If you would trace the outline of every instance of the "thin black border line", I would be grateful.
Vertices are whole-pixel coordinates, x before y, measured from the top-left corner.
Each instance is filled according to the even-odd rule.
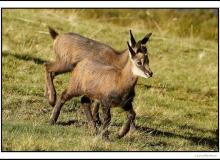
[[[2,89],[2,57],[3,59],[2,54],[2,43],[3,45],[2,40],[2,30],[3,32],[2,27],[2,19],[3,21],[2,16],[2,7],[1,10],[1,153],[3,148],[2,145],[3,147],[2,142],[3,144],[2,135],[2,126],[3,122],[2,124],[3,117],[2,119],[3,116],[2,111],[3,113],[2,108],[3,110],[2,96],[2,92],[3,94]]]
[[[217,129],[218,133],[217,132],[218,136],[215,138],[217,138],[218,148],[218,153],[219,151],[219,8],[217,9],[218,11],[218,16],[217,14],[218,20],[218,93],[217,91],[218,95],[218,131]]]
[[[87,153],[94,152],[99,152],[101,153],[106,152],[104,153],[121,152],[125,153],[129,152],[138,153],[144,153],[142,152],[149,153],[155,152],[157,153],[161,153],[168,152],[168,153],[172,152],[177,153],[175,152],[181,153],[185,152],[190,153],[198,152],[219,153],[219,104],[218,107],[218,141],[217,139],[218,147],[218,151],[2,151],[3,147],[2,132],[2,123],[3,125],[2,111],[3,107],[2,106],[2,75],[1,78],[1,152],[4,153],[25,152],[30,153],[28,152],[37,153],[45,153],[43,152],[51,153],[56,152],[60,153],[71,152],[89,152]],[[183,8],[178,7],[174,8],[161,8],[157,7],[151,8],[113,8],[61,8],[57,7],[47,8],[38,7],[34,8],[22,7],[24,8],[6,7],[2,7],[1,10],[1,54],[2,52],[2,42],[3,44],[2,37],[2,31],[3,31],[2,27],[3,19],[2,20],[3,13],[3,9],[217,9],[218,13],[217,18],[218,16],[218,105],[219,103],[219,8],[217,7],[204,7],[194,8],[196,7],[191,8],[181,7]],[[2,54],[1,55],[1,76],[2,74],[2,59],[3,61]]]
[[[168,3],[169,1],[172,2],[176,1],[185,2],[206,2],[204,1],[211,2],[219,2],[219,0],[208,0],[210,1],[204,0],[150,0],[147,2],[156,2],[160,1],[165,2],[167,1]],[[111,2],[109,1],[115,2],[119,2],[134,1],[135,3],[135,0],[123,0],[125,1],[121,0],[75,0],[78,1],[84,2],[89,1],[98,1]],[[59,0],[3,0],[1,1],[7,2],[7,1],[11,2],[20,1],[24,1],[22,2],[28,1],[32,2],[35,1],[39,1],[43,2],[43,1],[47,2],[45,1],[49,2],[54,1],[58,1],[62,2]],[[64,0],[63,2],[67,1],[66,2],[74,1],[72,0]],[[146,0],[138,0],[136,1],[141,1],[141,2],[145,1],[146,3]]]
[[[194,7],[169,7],[165,8],[155,7],[150,7],[146,8],[142,7],[139,8],[135,7],[131,7],[127,8],[129,7],[121,8],[112,8],[106,7],[98,8],[94,7],[90,8],[90,7],[85,8],[87,7],[81,8],[65,7],[50,7],[46,8],[38,7],[23,7],[19,8],[13,7],[2,7],[1,10],[4,9],[17,9],[15,10],[23,9],[89,9],[87,10],[91,9],[95,9],[99,10],[106,9],[123,9],[121,10],[126,9],[162,9],[160,10],[167,9],[217,9],[219,13],[219,8],[217,7],[202,7],[198,8]]]

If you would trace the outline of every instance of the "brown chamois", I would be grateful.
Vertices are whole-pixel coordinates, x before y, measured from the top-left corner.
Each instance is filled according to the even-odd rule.
[[[53,29],[49,27],[49,31],[51,36],[54,40],[53,48],[56,55],[56,59],[55,62],[45,64],[46,78],[45,96],[48,98],[50,105],[54,106],[56,99],[56,93],[53,82],[53,78],[57,75],[63,73],[71,71],[76,65],[79,62],[86,58],[91,58],[95,60],[99,60],[106,64],[114,66],[117,68],[122,68],[125,64],[129,54],[124,54],[127,52],[119,52],[104,44],[82,36],[74,33],[66,33],[62,35],[58,35],[58,33]],[[100,105],[96,104],[93,110],[93,116],[99,123],[98,109]],[[131,46],[133,47],[137,44],[130,30],[130,38]],[[148,33],[142,40],[142,44],[145,44],[152,33]],[[143,49],[139,51],[145,51]]]
[[[96,125],[93,119],[92,120],[91,112],[89,108],[91,101],[89,100],[98,100],[102,105],[103,113],[104,117],[103,130],[102,134],[103,138],[108,139],[108,127],[110,123],[111,119],[110,108],[115,106],[119,106],[123,108],[127,113],[127,121],[122,127],[119,133],[118,137],[120,138],[124,136],[130,129],[130,125],[134,122],[136,113],[133,109],[132,102],[135,95],[134,88],[136,83],[139,76],[146,78],[151,77],[153,73],[150,70],[149,65],[149,61],[147,51],[145,44],[149,38],[144,40],[139,41],[132,47],[128,42],[128,49],[123,53],[129,55],[124,66],[120,69],[113,66],[102,63],[101,60],[96,60],[89,58],[87,58],[78,63],[72,72],[71,78],[67,89],[63,91],[61,97],[57,102],[53,110],[52,114],[50,118],[50,123],[53,124],[57,121],[61,108],[68,99],[69,101],[72,97],[83,96],[82,102],[85,110],[86,111],[91,113],[86,116],[91,123],[95,131],[97,130]]]
[[[55,62],[47,63],[45,65],[46,77],[45,96],[48,97],[49,103],[50,105],[54,106],[54,105],[56,101],[56,93],[53,82],[54,77],[59,74],[67,72],[72,71],[76,64],[86,58],[91,58],[95,60],[101,60],[103,63],[110,64],[118,68],[119,68],[123,67],[125,63],[127,58],[127,54],[122,54],[109,46],[100,42],[84,37],[75,33],[65,33],[61,35],[58,35],[56,31],[49,27],[49,32],[51,36],[54,40],[53,46],[55,55],[56,55],[56,59]]]

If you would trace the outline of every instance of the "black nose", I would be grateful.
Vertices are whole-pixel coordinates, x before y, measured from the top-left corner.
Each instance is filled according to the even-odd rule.
[[[151,72],[149,74],[151,78],[153,76],[153,72]]]

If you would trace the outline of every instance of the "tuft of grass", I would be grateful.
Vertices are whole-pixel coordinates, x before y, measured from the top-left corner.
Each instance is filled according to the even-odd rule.
[[[163,9],[141,9],[135,10],[123,9],[25,9],[2,9],[2,144],[3,151],[218,151],[218,66],[218,45],[217,41],[218,33],[217,25],[218,21],[213,10],[207,9],[178,10],[174,9],[167,10]],[[120,140],[115,137],[126,118],[126,114],[120,109],[112,108],[112,121],[109,129],[111,142],[104,142],[99,135],[95,136],[91,134],[79,102],[79,98],[75,98],[66,103],[62,109],[57,125],[49,126],[48,121],[52,110],[44,96],[44,63],[53,60],[52,41],[48,33],[47,25],[53,26],[59,33],[72,31],[103,42],[119,50],[124,49],[129,38],[128,30],[132,29],[136,39],[142,38],[149,30],[153,32],[152,38],[148,45],[150,64],[155,76],[150,79],[139,79],[136,88],[136,96],[133,104],[137,115],[136,121],[138,130],[131,132]],[[56,77],[54,83],[59,97],[69,81],[70,73]]]

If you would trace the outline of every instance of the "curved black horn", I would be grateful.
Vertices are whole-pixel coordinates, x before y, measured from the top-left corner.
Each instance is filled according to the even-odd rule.
[[[132,57],[135,56],[135,53],[129,43],[127,41],[128,49],[129,47],[129,52],[130,52]]]
[[[130,32],[130,37],[131,43],[131,47],[135,47],[136,43],[136,42],[132,34],[131,29]]]
[[[149,33],[141,40],[141,44],[146,44],[152,34],[153,33]]]

